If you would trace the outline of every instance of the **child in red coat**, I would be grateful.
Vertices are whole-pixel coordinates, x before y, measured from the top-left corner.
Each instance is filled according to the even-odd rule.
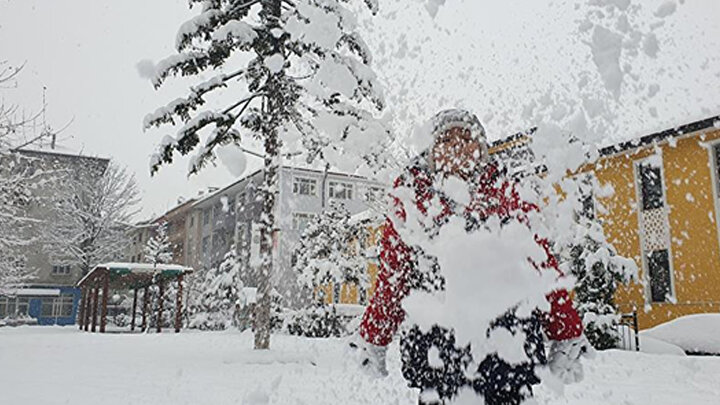
[[[529,361],[521,364],[509,364],[495,353],[473,362],[469,346],[457,348],[453,332],[437,324],[425,332],[415,325],[403,334],[401,341],[403,373],[410,385],[421,389],[421,401],[440,403],[455,396],[461,387],[471,387],[484,398],[486,404],[519,404],[532,393],[531,386],[540,382],[535,372],[535,366],[547,364],[543,333],[552,343],[549,362],[550,369],[565,380],[579,379],[583,373],[577,357],[593,351],[582,334],[582,325],[566,290],[557,290],[547,296],[550,306],[549,314],[538,311],[528,317],[518,317],[514,307],[492,322],[488,331],[503,328],[514,334],[522,332],[526,336],[524,350]],[[467,231],[472,232],[494,215],[503,223],[518,221],[527,225],[525,213],[538,210],[537,206],[521,201],[513,182],[495,165],[490,163],[483,128],[475,116],[459,109],[440,112],[433,120],[434,144],[429,152],[421,155],[395,183],[395,187],[407,187],[415,192],[415,203],[421,215],[428,215],[428,204],[435,198],[439,198],[443,210],[432,218],[432,226],[427,231],[430,238],[453,216],[463,216]],[[403,242],[392,219],[387,218],[381,240],[380,269],[375,292],[364,314],[360,327],[361,345],[365,355],[363,364],[385,374],[385,350],[405,318],[401,303],[411,289],[442,290],[444,282],[438,264],[433,265],[430,272],[419,272],[418,263],[421,259],[433,260],[415,247],[410,247]],[[443,179],[453,175],[467,183],[473,199],[467,207],[459,208],[434,185],[434,179]],[[536,237],[537,242],[547,254],[547,259],[537,267],[560,272],[547,240]],[[431,366],[428,356],[430,348],[436,348],[443,367]],[[396,200],[395,220],[403,222],[407,219],[401,201]],[[478,369],[468,371],[471,364]]]

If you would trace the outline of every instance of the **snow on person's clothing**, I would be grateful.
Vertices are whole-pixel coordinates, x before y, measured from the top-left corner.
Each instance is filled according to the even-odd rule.
[[[409,294],[411,287],[418,288],[418,276],[416,266],[418,253],[405,244],[398,233],[392,220],[387,218],[381,235],[380,268],[375,292],[363,316],[359,333],[369,343],[380,346],[388,345],[405,317],[401,304],[402,300]],[[513,182],[503,178],[499,170],[493,165],[486,165],[475,184],[476,190],[470,203],[462,213],[454,212],[454,204],[443,196],[439,195],[443,210],[432,219],[438,229],[453,215],[462,215],[466,220],[466,228],[470,231],[492,216],[497,216],[503,223],[514,219],[527,224],[525,213],[538,210],[537,206],[521,200]],[[566,290],[557,290],[546,296],[551,305],[549,313],[544,315],[543,324],[546,335],[553,340],[566,340],[582,335],[582,323]],[[417,165],[395,181],[395,188],[403,186],[414,189],[416,206],[421,214],[428,215],[428,208],[435,194],[440,194],[433,186],[433,181],[425,168]],[[535,263],[535,267],[555,270],[561,275],[557,261],[551,251],[548,240],[536,237],[536,241],[545,250],[547,257],[543,263]],[[396,198],[396,217],[401,221],[405,221],[406,215],[402,203]],[[442,278],[436,275],[435,279],[431,281],[438,289],[442,288]]]

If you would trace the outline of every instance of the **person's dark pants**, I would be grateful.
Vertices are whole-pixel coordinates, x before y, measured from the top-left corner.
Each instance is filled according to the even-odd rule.
[[[483,397],[486,405],[517,405],[532,394],[532,385],[540,383],[534,369],[537,364],[546,364],[541,324],[538,315],[527,318],[517,318],[514,311],[510,311],[492,323],[487,333],[500,328],[506,329],[513,334],[523,332],[525,336],[524,350],[530,361],[518,364],[510,364],[493,353],[481,361],[474,373],[466,368],[473,362],[469,346],[457,348],[452,331],[436,325],[424,334],[416,325],[402,336],[401,343],[402,373],[411,387],[420,388],[423,393],[433,392],[440,402],[454,397],[462,387],[467,386]],[[435,352],[441,361],[432,367],[428,356],[432,347],[436,348]]]

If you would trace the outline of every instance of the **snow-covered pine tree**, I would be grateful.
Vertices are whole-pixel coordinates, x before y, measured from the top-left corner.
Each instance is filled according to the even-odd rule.
[[[153,84],[157,88],[170,76],[192,76],[213,74],[210,79],[191,88],[187,97],[177,99],[146,117],[145,128],[167,124],[184,123],[175,137],[165,136],[151,163],[153,173],[164,163],[171,163],[175,152],[185,155],[197,148],[198,152],[191,162],[190,172],[195,173],[215,158],[214,149],[231,144],[240,145],[241,140],[254,139],[263,143],[264,157],[263,205],[261,239],[262,266],[258,278],[258,305],[256,321],[255,349],[269,349],[272,240],[275,223],[274,217],[280,160],[281,156],[292,156],[311,162],[317,158],[330,160],[336,168],[354,170],[364,165],[381,164],[387,150],[388,132],[371,111],[379,111],[384,105],[371,65],[370,52],[356,29],[356,15],[346,7],[348,0],[190,0],[190,6],[201,5],[200,13],[180,27],[176,42],[177,53],[157,63]],[[222,107],[213,109],[207,101],[211,93],[222,98]],[[377,11],[377,0],[364,0],[373,13]],[[246,60],[244,68],[237,65]],[[201,143],[201,134],[207,135]]]
[[[614,297],[619,284],[628,282],[637,269],[635,262],[631,259],[619,256],[611,243],[607,241],[601,224],[595,216],[595,209],[591,192],[594,181],[583,181],[579,188],[585,191],[581,210],[576,213],[577,228],[576,243],[561,249],[563,255],[571,273],[577,280],[574,291],[575,306],[583,320],[585,334],[590,342],[596,349],[603,350],[617,347],[619,339],[617,331],[619,316]]]
[[[162,221],[155,226],[154,233],[147,241],[144,247],[144,262],[155,265],[172,263],[173,257],[172,245],[169,239],[168,232],[168,225],[166,221]],[[165,282],[162,300],[164,309],[162,322],[163,326],[171,326],[175,317],[175,302],[177,291],[175,284],[171,282]],[[151,327],[157,325],[157,308],[159,304],[159,288],[156,286],[152,286],[149,291],[153,308],[150,323]]]
[[[167,264],[172,262],[173,256],[172,246],[168,235],[167,228],[168,226],[166,221],[162,221],[155,227],[155,231],[153,236],[149,238],[144,247],[144,258],[146,262],[154,265],[161,264]]]
[[[358,243],[365,231],[362,224],[352,223],[350,214],[340,201],[331,201],[327,209],[322,213],[313,218],[302,233],[299,244],[294,252],[295,257],[294,270],[298,275],[298,282],[312,291],[316,290],[318,294],[318,301],[323,304],[326,298],[324,294],[326,288],[319,288],[330,284],[351,283],[356,283],[361,290],[367,290],[369,281],[367,274],[367,261]]]
[[[190,327],[205,330],[222,330],[227,329],[236,324],[239,295],[243,288],[243,284],[240,278],[240,267],[235,248],[233,246],[218,266],[207,271],[199,286],[200,296],[195,299],[190,322]]]

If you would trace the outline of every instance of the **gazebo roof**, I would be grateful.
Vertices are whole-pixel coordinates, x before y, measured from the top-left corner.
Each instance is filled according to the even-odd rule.
[[[184,274],[193,273],[192,268],[174,264],[127,263],[123,262],[111,262],[97,265],[77,283],[78,288],[87,285],[92,285],[97,279],[100,274],[108,274],[110,278],[109,283],[112,288],[123,287],[128,287],[135,288],[150,285],[159,280],[175,279]]]

